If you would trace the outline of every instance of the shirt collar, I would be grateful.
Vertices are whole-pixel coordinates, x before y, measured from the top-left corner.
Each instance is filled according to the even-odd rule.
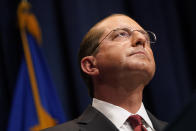
[[[153,128],[153,126],[151,121],[147,113],[143,104],[144,103],[142,103],[140,108],[136,114],[140,115],[144,120],[147,124],[147,125],[151,127],[152,130]]]
[[[135,115],[131,113],[124,109],[120,107],[104,101],[96,99],[97,98],[93,98],[92,106],[105,115],[118,129],[125,123],[129,116],[133,115]],[[140,108],[136,114],[140,115],[151,128],[153,129],[152,123],[151,122],[144,107],[143,103],[142,103]]]

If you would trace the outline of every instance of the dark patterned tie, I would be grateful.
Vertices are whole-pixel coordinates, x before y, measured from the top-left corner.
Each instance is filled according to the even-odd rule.
[[[142,120],[141,116],[137,115],[134,115],[130,116],[127,120],[130,124],[134,131],[147,131],[147,129],[143,126],[142,121]]]

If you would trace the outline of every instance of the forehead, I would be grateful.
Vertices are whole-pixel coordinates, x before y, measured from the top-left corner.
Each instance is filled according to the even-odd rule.
[[[118,15],[116,16],[112,16],[107,18],[101,22],[99,23],[98,28],[102,28],[104,30],[104,34],[109,32],[117,28],[122,28],[127,27],[133,30],[143,30],[143,28],[135,21],[129,17],[127,16],[122,15]]]

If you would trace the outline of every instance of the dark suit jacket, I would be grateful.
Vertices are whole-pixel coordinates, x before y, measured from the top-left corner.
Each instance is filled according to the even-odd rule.
[[[80,117],[69,122],[61,124],[51,128],[46,129],[43,131],[118,131],[118,130],[113,123],[100,112],[90,105],[88,107]],[[165,122],[161,121],[157,119],[149,112],[147,112],[149,117],[150,118],[154,128],[155,128],[156,131],[160,131],[168,124]]]
[[[166,131],[196,131],[195,118],[196,120],[196,94],[194,94],[194,95],[190,101],[185,107],[180,114],[176,117],[174,121],[170,123],[165,130]]]

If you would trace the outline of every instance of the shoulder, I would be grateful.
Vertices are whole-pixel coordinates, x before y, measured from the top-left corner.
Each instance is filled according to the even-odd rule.
[[[164,129],[168,124],[167,122],[163,121],[162,121],[158,119],[151,113],[147,110],[147,113],[152,123],[154,128],[156,129],[154,130],[160,131]]]
[[[83,114],[76,119],[62,124],[61,124],[54,127],[43,130],[44,131],[93,131],[116,131],[118,130],[109,119],[108,119],[101,113],[90,105],[89,105],[86,110],[82,113]]]
[[[45,131],[78,131],[79,129],[79,128],[76,121],[78,120],[76,118],[75,120],[69,121],[65,123],[60,124],[54,127],[49,128],[42,130]]]

